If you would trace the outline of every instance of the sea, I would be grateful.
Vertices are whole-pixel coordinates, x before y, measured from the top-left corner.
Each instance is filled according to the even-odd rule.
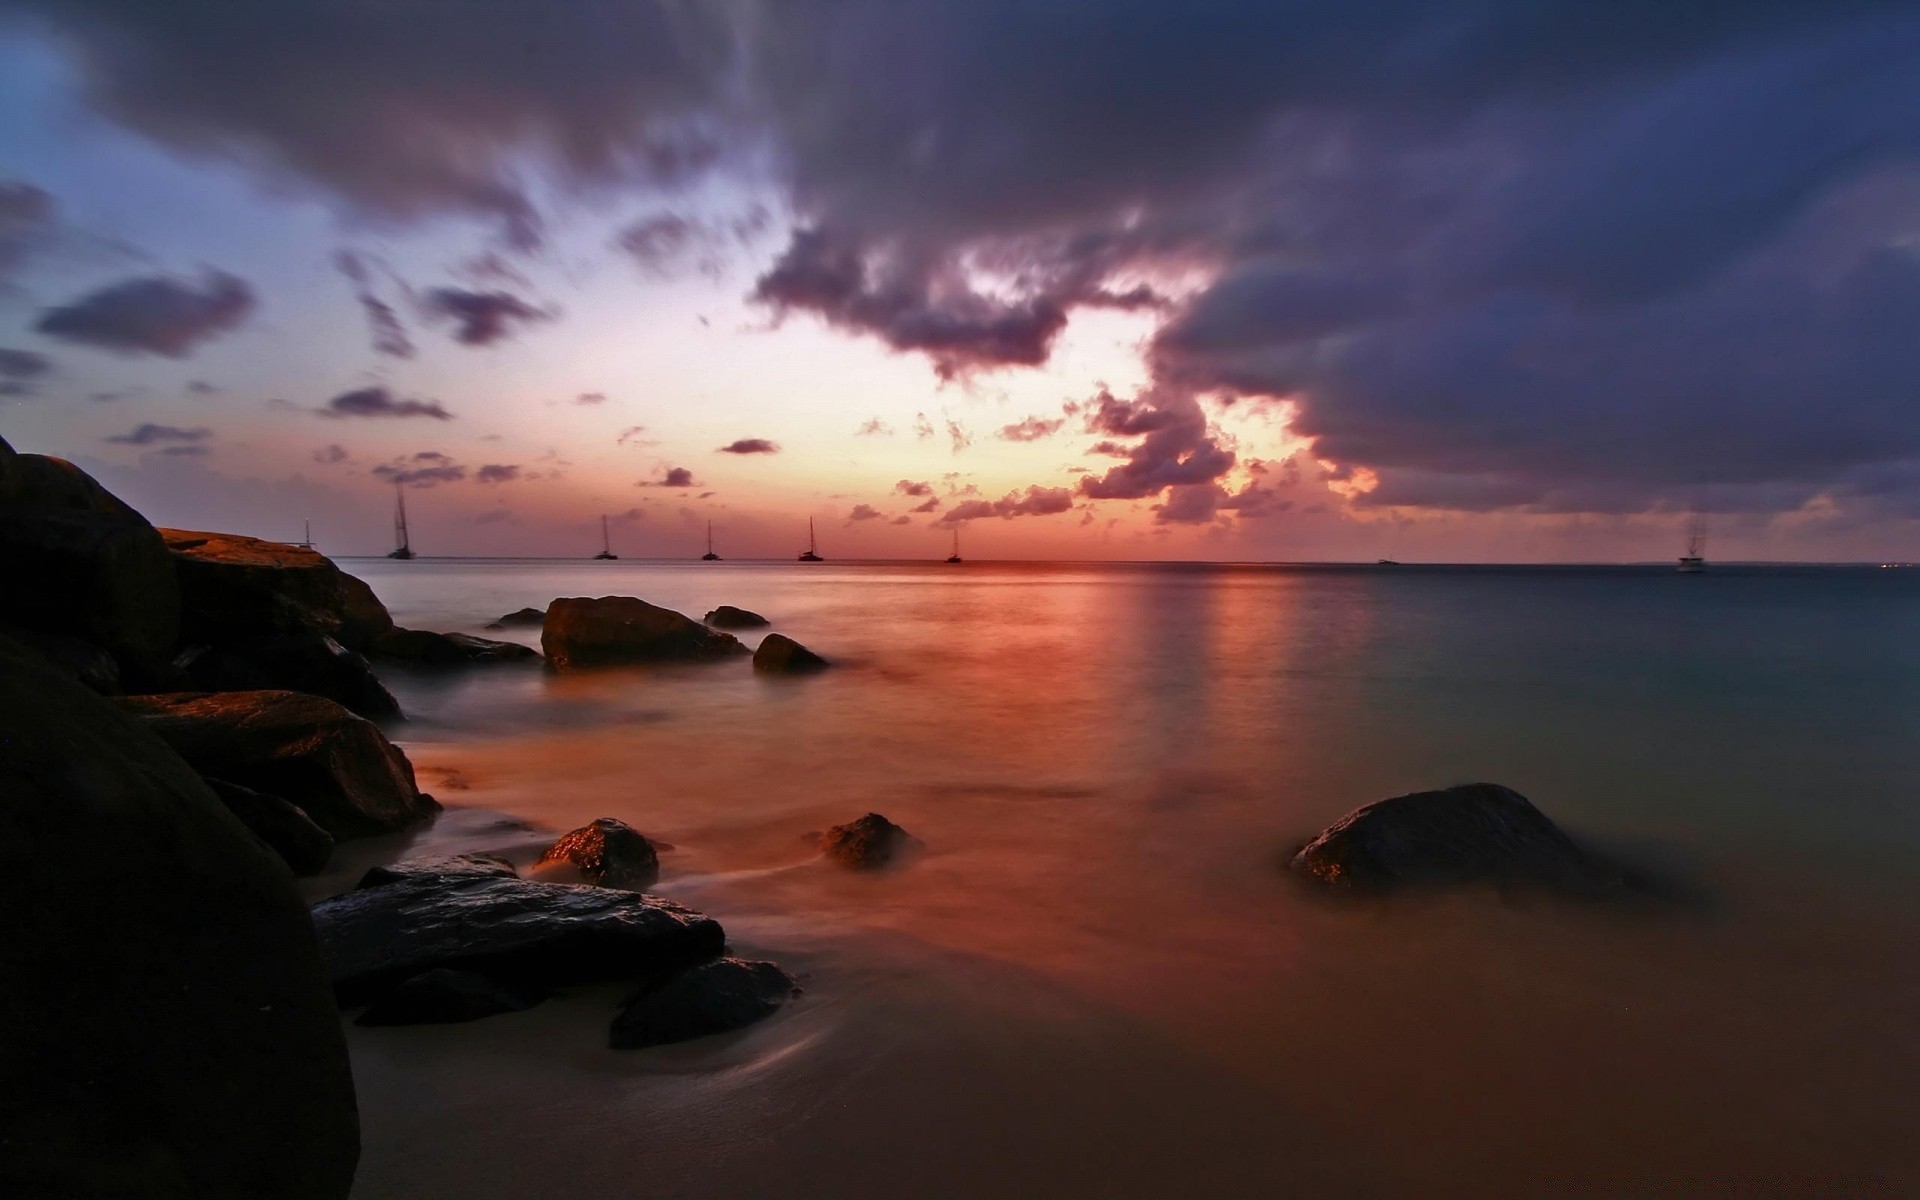
[[[464,1025],[350,1030],[365,1142],[357,1198],[557,1197],[1920,1196],[1920,569],[1716,565],[1695,576],[1669,567],[475,560],[344,560],[408,627],[480,633],[498,615],[563,596],[631,595],[696,616],[724,603],[753,610],[834,664],[813,677],[758,677],[745,661],[557,676],[536,665],[383,674],[407,715],[388,729],[447,810],[429,829],[344,847],[313,895],[345,889],[368,863],[418,853],[492,849],[527,863],[561,831],[611,815],[668,845],[657,892],[720,919],[736,954],[781,962],[805,990],[777,1016],[740,1033],[633,1053],[604,1045],[620,988],[582,988],[528,1011]],[[1291,850],[1356,806],[1408,792],[1485,779],[1519,790],[1578,840],[1680,885],[1672,903],[1617,906],[1473,889],[1337,904],[1284,872]],[[821,860],[807,835],[874,811],[906,827],[925,848],[897,870],[852,873]],[[485,634],[538,644],[538,629]]]

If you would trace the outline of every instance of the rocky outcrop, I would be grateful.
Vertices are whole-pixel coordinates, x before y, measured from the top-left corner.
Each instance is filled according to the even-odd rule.
[[[526,607],[511,613],[506,614],[484,627],[489,630],[501,630],[517,628],[537,628],[543,625],[546,613],[544,609]]]
[[[394,883],[406,882],[421,886],[443,886],[478,878],[515,878],[518,870],[504,856],[482,853],[456,855],[423,856],[371,867],[363,876],[356,887],[363,889],[379,887]]]
[[[599,818],[588,825],[566,833],[541,855],[535,866],[536,870],[563,865],[576,871],[586,882],[605,887],[643,890],[656,882],[659,876],[659,861],[656,847],[648,838],[625,823],[613,818]]]
[[[628,1001],[612,1023],[608,1042],[613,1049],[635,1049],[682,1041],[743,1028],[772,1014],[800,990],[791,977],[774,963],[727,957],[693,967],[643,990]]]
[[[302,692],[327,698],[366,718],[381,719],[400,715],[399,703],[375,676],[366,659],[325,635],[312,632],[251,635],[210,645],[196,645],[181,652],[174,660],[197,688],[212,691],[281,690]]]
[[[769,626],[770,622],[758,613],[728,605],[722,605],[706,613],[704,620],[707,625],[723,629],[756,628]]]
[[[461,1023],[530,1008],[544,1000],[545,992],[508,986],[476,972],[437,968],[409,978],[359,1016],[355,1023],[364,1026],[390,1026],[428,1024]]]
[[[171,679],[167,664],[179,639],[181,598],[163,537],[143,517],[72,464],[57,458],[17,453],[0,440],[0,568],[8,582],[0,588],[0,623],[76,638],[111,654],[127,684],[147,687]]]
[[[855,821],[829,828],[820,840],[821,852],[828,858],[844,866],[855,869],[876,869],[889,865],[907,852],[921,847],[922,843],[902,828],[878,813],[869,813]]]
[[[1295,852],[1287,866],[1297,875],[1338,893],[1381,893],[1408,887],[1483,883],[1535,885],[1574,894],[1602,894],[1623,888],[1627,880],[1619,870],[1586,852],[1521,794],[1494,783],[1476,783],[1405,795],[1369,804],[1347,815]]]
[[[822,670],[830,665],[828,661],[797,642],[781,634],[768,634],[754,652],[752,663],[754,671],[773,674],[803,674]]]
[[[340,1004],[350,1007],[383,999],[405,980],[437,968],[473,971],[510,986],[544,987],[659,976],[716,957],[724,946],[724,932],[713,919],[657,897],[587,885],[544,883],[497,875],[402,872],[397,880],[335,896],[314,906],[313,919]]]
[[[276,854],[296,876],[315,875],[326,866],[334,846],[334,839],[297,806],[286,800],[219,779],[207,779],[207,783],[214,793],[251,833]]]
[[[312,632],[330,637],[351,650],[364,651],[376,635],[394,627],[390,615],[364,582],[344,572],[324,556],[310,549],[238,535],[162,528],[165,545],[171,554],[185,616],[183,632],[188,642],[215,644],[240,637]]]
[[[396,627],[373,637],[368,651],[378,658],[436,667],[451,667],[506,662],[534,662],[541,658],[537,651],[518,643],[492,640],[466,634],[405,629]]]
[[[609,596],[597,598],[560,598],[550,604],[542,630],[542,648],[552,669],[561,670],[648,663],[710,661],[746,654],[746,648],[732,635],[717,631],[680,614],[633,597]]]
[[[345,1200],[358,1159],[358,1121],[346,1049],[310,922],[290,874],[244,828],[184,761],[137,721],[13,643],[0,642],[0,943],[0,1136],[0,1195],[19,1197],[257,1197],[266,1200]]]
[[[438,811],[438,804],[417,789],[410,763],[375,724],[324,698],[286,691],[251,691],[223,693],[183,693],[119,698],[117,702],[204,775],[236,783],[293,802],[338,841],[408,828]]]
[[[0,637],[6,637],[37,653],[48,663],[94,691],[106,695],[118,694],[122,689],[119,665],[111,653],[101,647],[74,636],[0,624]]]

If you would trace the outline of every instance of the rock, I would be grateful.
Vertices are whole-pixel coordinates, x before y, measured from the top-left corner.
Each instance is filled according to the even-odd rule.
[[[379,658],[404,661],[429,666],[457,666],[514,661],[538,661],[539,653],[519,643],[492,640],[466,634],[403,629],[395,627],[374,637],[368,651]]]
[[[437,812],[440,806],[417,789],[410,763],[374,724],[321,697],[285,691],[249,691],[221,693],[181,693],[119,698],[115,702],[134,715],[204,775],[229,781],[293,802],[338,841],[408,828]]]
[[[330,559],[310,549],[238,535],[169,529],[161,529],[178,581],[183,613],[183,633],[189,642],[215,643],[240,637],[293,633],[315,633],[330,637],[352,650],[364,652],[374,636],[394,627],[389,613],[364,582],[340,570]]]
[[[296,876],[308,876],[320,872],[329,861],[335,840],[297,806],[286,800],[219,779],[206,779],[208,786],[245,827],[273,851]]]
[[[631,597],[609,596],[597,598],[559,598],[550,604],[542,630],[542,648],[550,665],[556,670],[643,663],[715,660],[746,653],[745,647],[732,635],[710,629],[679,613]]]
[[[606,887],[643,890],[658,880],[659,864],[656,847],[643,834],[617,819],[601,818],[564,835],[537,860],[536,868],[565,863],[575,868],[588,883]]]
[[[248,833],[192,769],[138,722],[19,646],[0,645],[0,943],[0,1155],[0,1195],[28,1198],[210,1197],[345,1200],[358,1158],[358,1119],[346,1049],[310,921],[288,870]]]
[[[829,828],[820,839],[821,852],[827,857],[845,866],[856,869],[874,869],[886,866],[906,851],[920,847],[923,843],[880,814],[869,813],[855,821]]]
[[[713,958],[723,950],[725,936],[717,921],[661,898],[621,890],[472,874],[451,876],[416,875],[326,899],[313,907],[313,918],[340,1003],[348,1007],[382,998],[403,980],[438,967],[477,971],[511,986],[534,985],[545,987],[647,977]]]
[[[484,626],[490,630],[499,630],[515,628],[536,628],[543,625],[546,613],[544,609],[526,607],[507,614]]]
[[[174,660],[198,688],[210,691],[282,690],[302,692],[327,698],[364,717],[376,719],[399,716],[399,703],[375,676],[366,659],[327,636],[312,631],[252,636],[188,648]]]
[[[1295,852],[1287,865],[1292,872],[1327,888],[1350,893],[1377,893],[1407,886],[1430,886],[1482,882],[1535,884],[1562,891],[1591,894],[1617,889],[1625,882],[1620,873],[1586,853],[1521,794],[1496,784],[1476,783],[1394,797],[1354,810]]]
[[[6,450],[0,480],[0,571],[9,583],[0,589],[0,621],[27,629],[77,638],[111,653],[128,682],[143,685],[168,680],[167,666],[179,638],[181,603],[173,565],[161,535],[142,516],[69,462],[55,458]]]
[[[829,667],[828,661],[791,639],[779,634],[768,634],[754,652],[752,664],[756,672],[782,674],[796,674],[816,671]]]
[[[467,1022],[495,1015],[524,1010],[541,1002],[546,994],[507,986],[476,972],[437,968],[407,979],[357,1017],[356,1023],[363,1026],[387,1026]]]
[[[726,629],[766,627],[771,623],[759,614],[729,605],[722,605],[707,613],[704,619],[707,624],[714,627]]]
[[[95,644],[70,635],[0,625],[0,634],[35,652],[50,664],[94,691],[106,695],[117,694],[121,689],[119,666],[112,654]]]
[[[445,885],[477,878],[517,878],[517,871],[508,859],[495,854],[473,853],[457,855],[423,856],[369,868],[356,886],[361,889],[379,887],[401,882],[408,882],[423,885]]]
[[[685,970],[629,999],[610,1027],[609,1044],[612,1049],[636,1049],[682,1041],[743,1028],[772,1014],[799,990],[792,978],[774,963],[726,957]]]

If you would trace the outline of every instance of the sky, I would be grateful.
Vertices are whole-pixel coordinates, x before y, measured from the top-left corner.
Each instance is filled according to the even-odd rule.
[[[1647,562],[1676,556],[1697,513],[1716,559],[1920,560],[1920,10],[1910,3],[1780,0],[1187,0],[572,0],[563,6],[399,0],[0,0],[0,433],[17,449],[71,458],[160,524],[316,541],[331,554],[383,553],[400,487],[421,554],[590,555],[604,516],[623,556],[697,556],[709,523],[728,557],[791,556],[812,518],[828,558],[944,557],[956,533],[970,558]]]

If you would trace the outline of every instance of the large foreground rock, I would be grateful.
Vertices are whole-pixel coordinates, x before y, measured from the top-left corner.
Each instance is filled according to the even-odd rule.
[[[0,579],[0,622],[80,639],[111,653],[128,683],[142,687],[167,678],[167,665],[179,638],[181,602],[172,562],[160,533],[143,517],[68,461],[17,452],[0,440]]]
[[[438,804],[418,790],[410,763],[373,723],[326,699],[282,690],[223,693],[183,693],[119,698],[116,702],[135,715],[203,775],[229,781],[291,801],[338,841],[411,827],[439,810]]]
[[[1521,794],[1497,784],[1477,783],[1395,797],[1362,807],[1342,818],[1296,852],[1288,863],[1290,871],[1332,890],[1354,893],[1378,893],[1411,886],[1432,886],[1484,882],[1537,885],[1576,894],[1603,894],[1620,889],[1627,882],[1620,871],[1587,853]]]
[[[348,1007],[382,999],[403,981],[438,967],[475,972],[507,985],[543,987],[658,976],[718,956],[724,945],[722,926],[708,917],[657,897],[587,885],[544,883],[478,873],[435,872],[403,874],[397,880],[345,893],[315,905],[312,915],[340,1003]]]
[[[303,692],[330,699],[362,716],[377,719],[399,716],[401,706],[375,676],[366,659],[322,633],[302,632],[246,636],[212,645],[197,645],[183,651],[175,660],[197,688],[212,691],[279,690]]]
[[[541,657],[537,652],[523,644],[487,639],[467,634],[405,629],[396,627],[378,635],[370,643],[369,652],[379,658],[412,663],[423,666],[452,667],[507,662],[535,662]]]
[[[743,1028],[772,1014],[799,990],[793,979],[775,963],[726,957],[690,968],[638,993],[628,1001],[610,1027],[609,1044],[613,1049],[635,1049],[682,1041]]]
[[[535,865],[536,869],[564,865],[577,871],[586,882],[600,886],[638,890],[651,886],[660,877],[657,848],[646,836],[625,823],[613,818],[600,818],[587,825],[566,833],[542,854]]]
[[[679,613],[631,597],[611,596],[595,598],[558,598],[549,605],[542,631],[542,648],[550,666],[557,670],[644,663],[704,661],[728,658],[746,653],[746,648],[731,635],[710,628]]]
[[[754,652],[752,663],[754,671],[773,674],[805,674],[825,669],[830,665],[827,660],[792,639],[780,634],[768,634]]]
[[[139,722],[9,642],[0,646],[0,976],[0,1196],[68,1200],[344,1200],[358,1156],[358,1122],[347,1055],[310,921],[287,871],[236,820],[189,767]]]
[[[315,875],[327,865],[334,847],[334,839],[297,806],[286,800],[219,779],[206,779],[209,787],[250,832],[278,856],[296,876]]]
[[[330,637],[352,650],[364,651],[376,635],[394,627],[390,615],[368,586],[316,551],[256,538],[209,532],[161,529],[178,580],[184,616],[184,635],[189,642],[215,643],[237,637],[308,632]]]

